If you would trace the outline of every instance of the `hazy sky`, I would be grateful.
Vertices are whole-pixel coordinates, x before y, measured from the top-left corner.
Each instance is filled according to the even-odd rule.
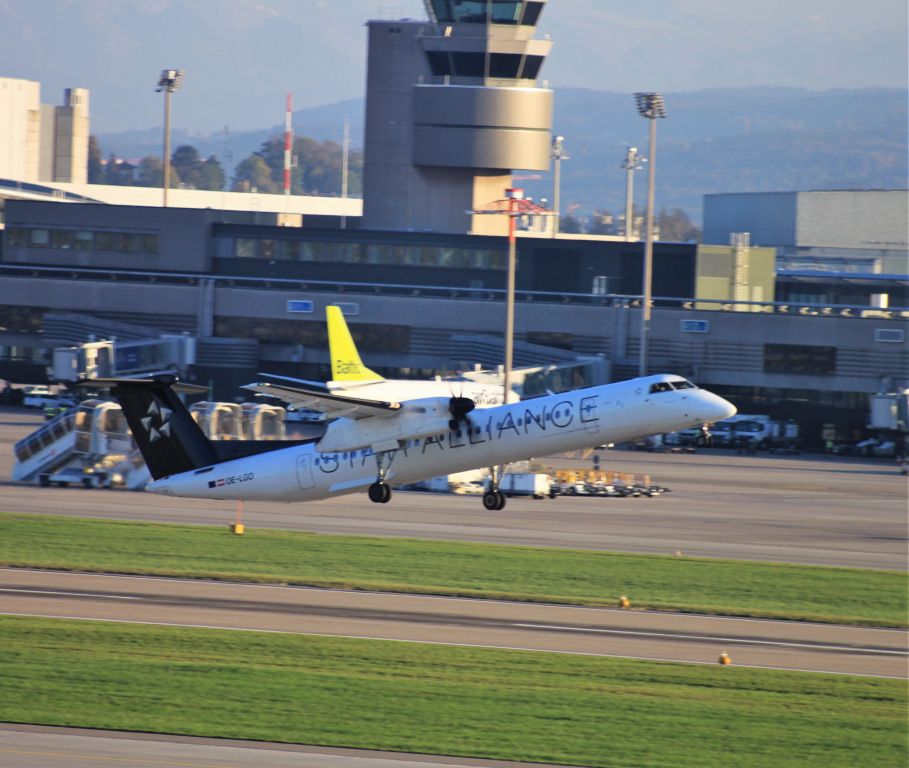
[[[183,67],[187,71],[184,90],[174,98],[174,124],[195,131],[260,128],[280,123],[285,92],[292,91],[298,108],[362,96],[365,64],[365,19],[407,16],[425,18],[421,0],[0,0],[0,75],[42,81],[42,102],[59,103],[64,86],[89,87],[94,132],[160,126],[160,97],[153,92],[157,73],[164,67]],[[541,76],[554,87],[575,86],[614,91],[654,89],[670,92],[716,87],[789,86],[816,89],[907,85],[907,0],[762,0],[758,3],[723,0],[550,0],[538,29],[554,38],[554,48]]]

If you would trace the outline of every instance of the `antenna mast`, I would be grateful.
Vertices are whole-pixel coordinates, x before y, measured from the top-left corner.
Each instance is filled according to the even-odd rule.
[[[287,92],[286,99],[285,128],[284,139],[284,175],[283,179],[284,187],[284,194],[288,196],[291,192],[291,166],[292,144],[292,94]]]

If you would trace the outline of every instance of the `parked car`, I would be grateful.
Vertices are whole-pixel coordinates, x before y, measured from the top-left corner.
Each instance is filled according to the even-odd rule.
[[[857,455],[881,457],[893,457],[896,453],[896,445],[894,441],[886,438],[870,438],[856,444],[854,451]]]
[[[43,411],[48,408],[71,407],[76,405],[76,398],[66,392],[56,394],[52,392],[46,387],[35,387],[27,391],[24,397],[23,404],[25,407],[41,409]]]

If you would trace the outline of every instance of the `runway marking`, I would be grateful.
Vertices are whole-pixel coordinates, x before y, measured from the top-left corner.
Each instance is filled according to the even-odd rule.
[[[78,760],[94,760],[164,766],[176,766],[184,768],[236,768],[236,764],[232,765],[224,764],[195,763],[163,761],[159,759],[152,760],[127,757],[113,757],[93,754],[91,755],[79,755]],[[0,753],[22,755],[62,758],[72,760],[73,754],[65,752],[44,752],[6,749],[0,748]]]
[[[0,592],[23,594],[45,595],[75,597],[86,597],[102,599],[142,601],[145,598],[130,596],[121,596],[106,594],[75,591],[58,591],[38,589],[14,588],[0,588]]]
[[[511,646],[435,641],[412,640],[400,638],[388,638],[365,635],[341,635],[328,633],[282,630],[275,630],[215,625],[94,618],[75,616],[23,613],[0,611],[0,616],[13,616],[123,624],[217,630],[320,637],[333,637],[356,640],[373,640],[389,642],[442,646],[559,654],[599,658],[610,658],[708,666],[716,667],[717,663],[713,661],[684,660],[658,657],[557,650]],[[905,680],[903,675],[889,675],[841,672],[832,670],[813,670],[799,668],[752,664],[737,664],[737,668],[749,668],[857,677]]]
[[[871,655],[888,655],[909,656],[909,651],[897,650],[873,649],[851,646],[844,646],[791,641],[781,641],[744,638],[731,638],[653,631],[621,630],[601,628],[590,628],[528,623],[515,623],[510,625],[516,627],[569,632],[641,636],[645,637],[675,639],[724,643],[732,643],[789,647],[813,650],[824,650],[839,651]]]

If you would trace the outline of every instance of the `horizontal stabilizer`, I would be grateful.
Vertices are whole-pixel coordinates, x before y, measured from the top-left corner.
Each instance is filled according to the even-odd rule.
[[[279,384],[292,386],[301,388],[305,390],[312,390],[326,392],[331,390],[325,383],[315,381],[284,376],[262,372],[258,372],[259,376]]]
[[[120,385],[126,385],[138,387],[159,387],[169,385],[174,391],[184,394],[201,394],[208,393],[208,387],[181,382],[173,375],[162,375],[152,378],[92,378],[79,381],[76,386],[92,389],[108,389]]]

